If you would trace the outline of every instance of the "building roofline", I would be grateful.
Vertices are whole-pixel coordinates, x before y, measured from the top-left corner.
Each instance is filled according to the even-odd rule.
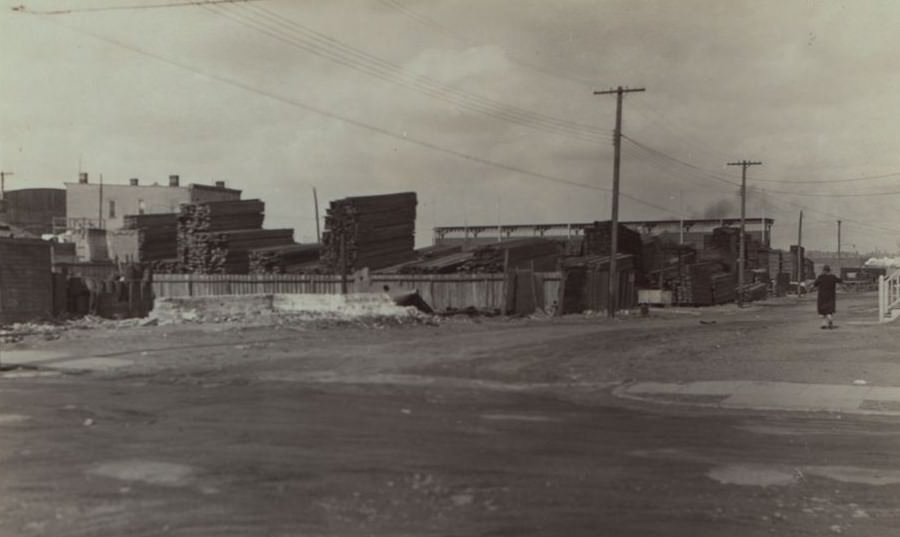
[[[188,188],[194,188],[204,190],[209,190],[231,192],[238,193],[239,195],[243,190],[226,187],[219,187],[214,185],[210,185],[191,183]]]

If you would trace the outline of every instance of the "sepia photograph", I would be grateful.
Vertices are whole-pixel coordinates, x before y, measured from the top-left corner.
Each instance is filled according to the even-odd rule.
[[[799,537],[900,535],[900,122],[900,1],[813,0],[0,0],[0,537]]]

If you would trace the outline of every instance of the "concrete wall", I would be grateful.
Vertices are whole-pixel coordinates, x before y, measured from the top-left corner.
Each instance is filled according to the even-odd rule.
[[[180,186],[176,187],[165,185],[138,185],[104,184],[102,196],[104,228],[110,230],[121,229],[124,215],[171,213],[178,212],[179,204],[184,203],[235,200],[240,199],[241,191],[232,189],[201,185]],[[66,217],[70,219],[84,219],[97,220],[100,201],[100,185],[96,183],[66,183]],[[115,206],[112,213],[111,201]]]
[[[51,318],[53,309],[53,289],[51,277],[51,246],[49,242],[39,240],[11,239],[0,238],[0,323],[21,322]]]
[[[23,229],[38,236],[52,232],[53,219],[66,216],[66,191],[62,189],[41,188],[6,191],[4,195],[4,201],[0,206],[0,220],[12,225]]]

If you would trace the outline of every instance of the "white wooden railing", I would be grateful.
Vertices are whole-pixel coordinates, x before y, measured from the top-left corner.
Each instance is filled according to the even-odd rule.
[[[900,317],[900,269],[888,276],[879,276],[879,322],[888,322]]]

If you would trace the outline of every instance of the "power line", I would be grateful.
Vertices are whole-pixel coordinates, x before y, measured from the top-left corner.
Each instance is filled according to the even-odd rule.
[[[710,151],[705,147],[699,144],[693,143],[683,134],[686,130],[679,131],[672,121],[659,111],[644,103],[635,106],[635,113],[646,118],[654,116],[651,120],[655,126],[660,126],[668,131],[673,135],[673,139],[698,152],[713,157],[718,158],[717,154]],[[820,184],[839,184],[872,181],[889,178],[900,177],[900,171],[881,174],[847,178],[825,179],[794,179],[782,177],[754,179],[755,182],[769,183],[811,185]],[[739,177],[723,173],[721,177],[727,177],[739,181]]]
[[[183,2],[172,2],[152,4],[139,4],[99,7],[92,7],[72,8],[61,10],[32,10],[23,5],[13,7],[12,10],[22,12],[39,15],[63,15],[79,13],[132,10],[155,9],[197,6],[223,4],[231,4],[263,1],[265,0],[187,0]]]
[[[411,72],[403,67],[359,49],[267,9],[255,6],[239,6],[244,8],[241,13],[219,7],[205,7],[210,11],[277,40],[333,62],[393,84],[421,93],[464,109],[498,119],[554,134],[592,143],[600,143],[608,138],[608,133],[590,126],[517,107],[460,89],[451,87],[426,76]]]
[[[423,140],[415,138],[344,116],[306,103],[299,100],[277,95],[237,80],[197,69],[189,65],[109,37],[56,22],[51,19],[44,19],[64,28],[89,36],[97,40],[155,60],[160,62],[251,93],[332,119],[343,122],[364,130],[375,132],[384,136],[473,162],[558,184],[609,193],[612,190],[594,185],[583,183],[560,177],[533,171],[472,155]],[[621,196],[640,204],[672,214],[672,210],[642,199],[630,194],[622,193]]]
[[[729,180],[709,170],[697,166],[667,154],[636,141],[623,134],[623,138],[628,141],[633,145],[649,153],[699,172],[699,176],[718,181],[733,186],[739,187],[740,185]],[[889,233],[900,233],[900,230],[890,228],[865,222],[860,220],[848,218],[823,211],[795,202],[788,200],[781,200],[785,203],[792,206],[829,217],[872,229]],[[758,187],[754,190],[767,194],[777,194],[802,196],[802,193],[787,192],[775,191]]]
[[[868,192],[834,193],[836,192],[801,192],[777,190],[767,188],[759,190],[772,194],[780,194],[798,196],[821,197],[868,197],[879,196],[900,195],[900,191]],[[627,136],[623,135],[624,138],[634,145],[644,150],[695,170],[715,180],[736,186],[740,186],[721,175],[719,175],[712,171],[686,162],[677,158],[645,145]],[[761,179],[760,182],[772,182],[772,180],[766,181]]]

